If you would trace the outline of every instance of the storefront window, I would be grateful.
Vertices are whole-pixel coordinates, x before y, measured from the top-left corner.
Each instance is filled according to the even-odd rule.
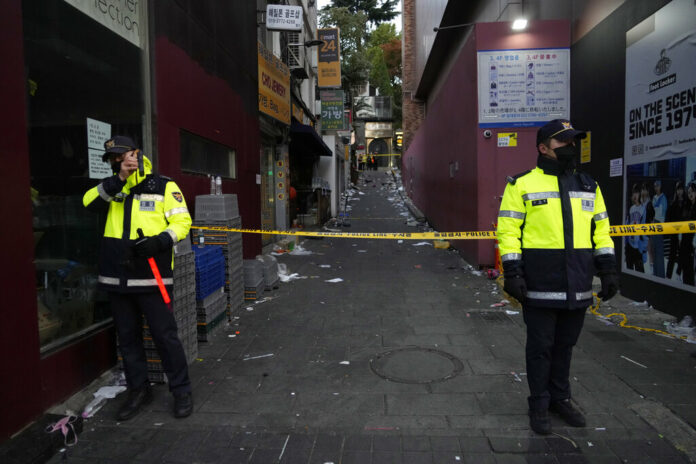
[[[98,328],[108,322],[110,315],[105,295],[96,290],[98,253],[105,217],[89,211],[82,206],[82,195],[109,172],[102,163],[93,136],[88,144],[88,119],[106,138],[118,134],[128,135],[138,142],[142,142],[143,105],[141,48],[63,0],[24,0],[23,7],[30,159],[39,329],[42,352],[52,351],[67,342]],[[138,17],[133,14],[127,18],[132,30]]]

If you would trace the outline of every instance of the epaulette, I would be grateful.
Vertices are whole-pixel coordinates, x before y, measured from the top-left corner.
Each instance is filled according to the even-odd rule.
[[[527,170],[514,176],[507,176],[506,179],[507,182],[512,185],[515,185],[517,179],[531,172],[531,170]]]
[[[590,175],[584,172],[578,171],[577,172],[577,173],[583,185],[583,188],[587,191],[592,191],[596,190],[597,183],[596,182]]]

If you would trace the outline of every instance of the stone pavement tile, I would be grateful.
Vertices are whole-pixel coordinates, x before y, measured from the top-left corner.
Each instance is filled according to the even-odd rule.
[[[324,453],[325,452],[331,453],[336,452],[340,452],[343,444],[343,435],[334,435],[322,433],[323,434],[317,434],[315,440],[314,449],[315,453],[320,452]]]
[[[402,448],[404,452],[410,451],[427,452],[431,451],[430,441],[428,436],[402,436]]]
[[[433,461],[436,463],[457,463],[457,464],[461,463],[462,455],[459,451],[446,451],[432,451]]]
[[[515,382],[513,375],[461,375],[461,374],[444,382],[438,382],[429,385],[434,393],[465,393],[488,392],[492,393],[499,392],[514,392],[526,394],[526,385],[522,385],[522,382]]]
[[[401,453],[401,436],[387,435],[374,435],[373,440],[372,447],[373,451],[384,451],[397,453]]]
[[[409,451],[402,454],[402,460],[403,464],[436,464],[433,460],[432,452],[426,451]],[[372,462],[376,464],[376,460]]]
[[[527,461],[526,457],[520,455],[504,454],[495,454],[495,462],[498,464],[527,464]]]
[[[378,376],[372,372],[367,370],[361,375],[347,375],[344,379],[340,390],[358,393],[419,393],[423,394],[428,393],[428,386],[424,384],[410,384],[398,382],[391,382]]]
[[[372,435],[347,435],[344,439],[343,449],[351,451],[371,451],[372,447]]]
[[[403,462],[402,456],[401,452],[380,451],[374,450],[372,453],[372,463],[387,464],[402,464]]]
[[[348,415],[383,415],[384,409],[384,395],[380,394],[368,393],[357,394],[345,393],[334,394],[329,392],[317,392],[308,394],[298,394],[296,403],[293,408],[293,411],[304,415],[307,413],[313,414],[320,413]]]
[[[138,461],[155,462],[159,462],[165,454],[169,452],[170,448],[169,444],[152,442],[146,446],[141,449],[140,452],[133,456],[133,459]]]
[[[251,464],[268,464],[278,462],[281,453],[281,449],[277,449],[255,448],[248,462]]]
[[[403,334],[395,335],[390,332],[385,331],[383,337],[383,342],[385,346],[431,346],[440,346],[449,344],[448,336],[442,333],[436,334],[423,334],[415,335],[409,334],[401,335]]]
[[[473,358],[467,360],[475,375],[507,375],[511,372],[526,372],[524,359],[510,359],[506,358],[498,359],[481,359]]]
[[[495,434],[502,428],[511,429],[517,432],[528,429],[529,418],[526,414],[514,414],[498,415],[486,414],[455,416],[446,416],[452,428],[457,429],[469,429],[474,428],[485,430],[485,435],[489,436],[490,430],[493,430]]]
[[[483,454],[488,453],[492,451],[490,445],[489,439],[486,437],[464,436],[460,436],[458,437],[460,448],[464,455],[473,454]]]
[[[311,453],[311,449],[300,449],[288,450],[286,449],[280,461],[280,464],[308,464]]]
[[[460,446],[459,442],[458,437],[454,436],[430,436],[431,447],[433,451],[449,451],[460,452]]]
[[[272,374],[257,380],[260,385],[258,392],[264,394],[278,394],[282,393],[289,394],[295,393],[295,394],[311,392],[334,391],[340,391],[344,380],[338,376],[321,376],[317,375],[309,376],[296,376],[292,375]]]
[[[200,411],[214,413],[251,413],[255,414],[270,413],[289,413],[293,406],[295,398],[289,394],[257,394],[220,390],[216,390],[215,395],[211,396],[202,406]]]
[[[653,398],[659,401],[669,404],[689,404],[693,407],[696,407],[696,396],[694,393],[696,385],[692,384],[676,385],[646,385],[634,385],[635,389],[648,398]]]
[[[577,447],[570,441],[560,437],[554,436],[549,437],[545,438],[545,440],[552,454],[565,454],[569,455],[576,454],[580,455],[583,452],[579,446]]]
[[[488,437],[493,451],[497,453],[524,454],[530,454],[547,453],[551,450],[548,444],[543,438],[523,438],[501,437]]]
[[[496,464],[496,462],[494,454],[488,453],[465,453],[462,457],[461,464]]]
[[[309,464],[325,464],[328,462],[339,463],[341,454],[340,450],[334,452],[330,452],[314,450],[309,461]]]
[[[481,409],[474,394],[465,393],[461,394],[438,393],[431,394],[393,393],[386,395],[387,411],[387,415],[448,415],[452,414],[463,415],[481,414]]]
[[[448,422],[448,418],[444,416],[437,416],[424,414],[418,415],[412,415],[412,414],[401,416],[391,414],[387,416],[377,416],[367,417],[364,426],[365,431],[382,430],[400,430],[406,433],[414,433],[418,434],[433,433],[443,430],[449,430],[450,426]]]
[[[340,464],[365,464],[371,462],[371,451],[344,451],[341,457]]]
[[[449,345],[441,345],[439,348],[453,355],[461,360],[461,361],[474,359],[481,360],[495,360],[495,358],[487,346],[481,344],[474,346],[460,346],[453,344]],[[452,338],[451,334],[447,337]]]
[[[200,447],[196,453],[194,462],[202,464],[216,464],[225,462],[236,463],[246,463],[253,449],[249,449],[241,450],[237,448],[221,447]],[[150,463],[159,461],[156,460],[151,460]]]
[[[475,394],[484,414],[524,414],[528,411],[527,394],[520,391],[515,392],[484,392]]]
[[[447,334],[451,345],[456,346],[467,347],[468,351],[466,352],[479,353],[483,354],[491,358],[492,354],[485,346],[481,345],[483,341],[477,330],[472,328],[468,333],[462,334]]]

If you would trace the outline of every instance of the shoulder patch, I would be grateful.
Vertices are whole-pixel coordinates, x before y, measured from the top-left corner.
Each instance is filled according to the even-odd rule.
[[[177,200],[179,203],[183,202],[183,196],[181,192],[172,192],[172,194],[173,198]]]
[[[531,172],[531,170],[527,170],[514,176],[507,176],[506,179],[507,182],[512,185],[515,185],[516,181],[521,177]]]
[[[597,183],[596,182],[589,174],[582,172],[578,172],[578,176],[580,179],[584,190],[588,191],[592,191],[596,190]]]

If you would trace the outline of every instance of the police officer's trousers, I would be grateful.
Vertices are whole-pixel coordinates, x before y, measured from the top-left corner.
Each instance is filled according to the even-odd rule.
[[[569,372],[573,347],[576,343],[584,323],[585,309],[556,309],[532,307],[525,304],[523,311],[523,316],[527,329],[526,356],[527,376],[530,392],[528,400],[530,409],[547,409],[550,403],[570,398],[571,394],[569,379]]]
[[[147,369],[147,360],[142,338],[143,326],[142,314],[144,314],[154,342],[161,359],[163,367],[168,379],[170,392],[178,394],[190,392],[191,388],[186,357],[183,347],[178,337],[176,323],[172,313],[163,302],[161,294],[157,292],[128,294],[109,292],[111,309],[119,341],[119,346],[123,359],[126,378],[129,388],[134,389],[143,388],[148,380]]]

